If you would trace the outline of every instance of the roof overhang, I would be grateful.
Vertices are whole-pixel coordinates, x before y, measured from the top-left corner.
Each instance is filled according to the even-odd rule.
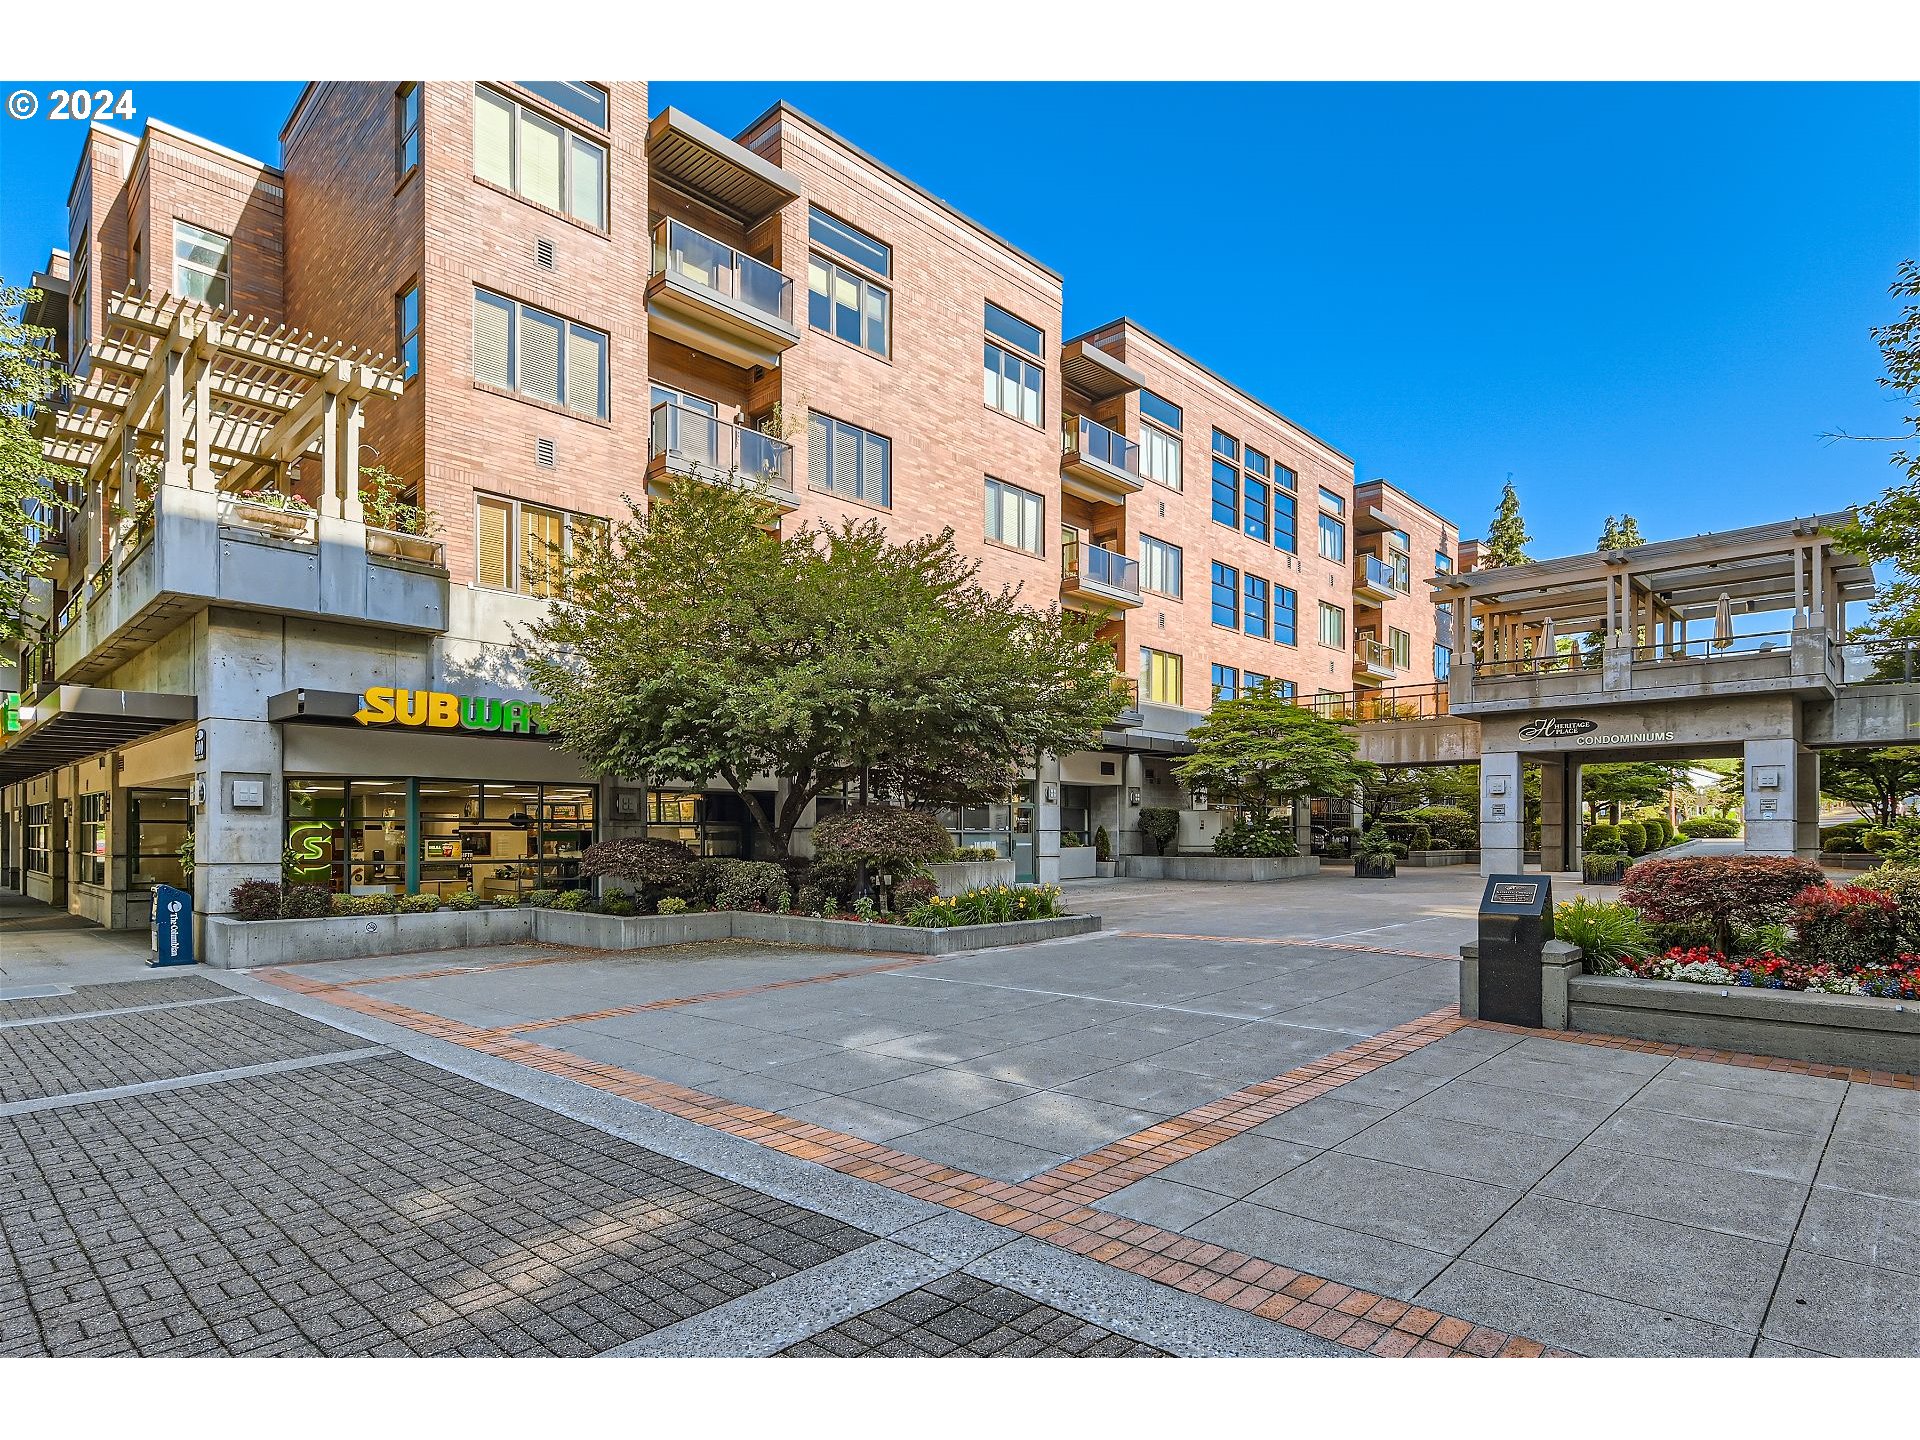
[[[21,707],[22,726],[0,750],[0,783],[8,783],[92,757],[162,730],[195,720],[198,706],[195,696],[59,685],[33,705]]]
[[[1063,347],[1061,353],[1061,376],[1067,387],[1092,399],[1105,400],[1145,386],[1145,375],[1083,339],[1076,339]]]
[[[401,723],[366,724],[357,719],[364,703],[362,693],[303,688],[275,694],[267,702],[267,718],[270,723],[299,723],[362,728],[370,735],[385,733],[417,733],[447,738],[555,742],[553,735],[530,730],[490,732],[457,727],[431,727]],[[403,690],[417,687],[396,687]]]
[[[794,175],[670,106],[654,117],[649,126],[647,148],[649,164],[654,176],[694,194],[748,224],[757,223],[800,196],[800,183]]]

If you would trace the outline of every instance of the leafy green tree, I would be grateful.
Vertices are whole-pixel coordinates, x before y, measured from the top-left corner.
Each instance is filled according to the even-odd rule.
[[[1674,786],[1682,782],[1686,766],[1655,762],[1623,762],[1582,766],[1582,799],[1589,810],[1589,820],[1596,819],[1603,808],[1617,821],[1623,807],[1663,805]]]
[[[1533,539],[1526,527],[1515,487],[1509,479],[1506,483],[1487,535],[1482,558],[1483,567],[1515,566],[1530,563],[1531,558],[1524,549]]]
[[[1856,522],[1840,533],[1847,547],[1872,562],[1891,562],[1893,581],[1879,589],[1862,634],[1892,638],[1920,638],[1920,402],[1920,265],[1910,259],[1900,264],[1889,293],[1904,303],[1897,321],[1871,331],[1883,354],[1887,372],[1878,383],[1900,398],[1908,412],[1903,418],[1904,429],[1891,437],[1840,437],[1880,439],[1899,446],[1890,459],[1906,476],[1876,500],[1860,507]]]
[[[76,474],[72,469],[47,463],[32,429],[32,413],[63,380],[55,354],[46,346],[53,332],[24,323],[24,307],[40,299],[40,291],[0,285],[0,642],[18,642],[25,635],[24,612],[33,581],[44,573],[46,558],[32,541],[31,528],[35,510],[43,516],[69,508],[54,486]]]
[[[782,540],[764,495],[734,485],[687,483],[643,513],[637,505],[597,544],[570,560],[563,596],[526,632],[529,681],[551,699],[546,718],[561,743],[593,773],[698,783],[717,777],[737,793],[769,855],[786,858],[797,823],[817,796],[850,783],[867,790],[877,767],[904,778],[908,800],[928,801],[911,784],[940,789],[943,800],[1004,798],[1043,753],[1083,749],[1121,710],[1111,651],[1079,617],[1021,606],[1011,590],[988,591],[977,583],[978,565],[957,553],[951,532],[894,544],[877,522],[807,529]],[[786,779],[777,800],[748,787],[762,771]]]
[[[1216,704],[1188,736],[1195,751],[1172,766],[1178,779],[1191,789],[1205,791],[1211,802],[1222,802],[1241,808],[1257,823],[1281,805],[1318,796],[1347,796],[1369,779],[1374,767],[1359,759],[1350,722],[1332,720],[1262,689]]]
[[[1920,746],[1896,746],[1870,749],[1824,751],[1820,756],[1820,793],[1852,805],[1871,816],[1876,826],[1890,827],[1897,821],[1902,803],[1920,794]]]
[[[1617,521],[1610,514],[1606,519],[1602,532],[1596,544],[1596,549],[1603,551],[1632,548],[1646,543],[1637,521],[1631,514],[1623,514]]]

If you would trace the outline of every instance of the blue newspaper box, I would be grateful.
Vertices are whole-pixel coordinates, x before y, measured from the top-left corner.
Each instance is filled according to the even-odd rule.
[[[195,963],[194,949],[192,896],[189,892],[166,885],[156,885],[152,891],[151,946],[153,957],[148,963],[152,966],[191,965]]]

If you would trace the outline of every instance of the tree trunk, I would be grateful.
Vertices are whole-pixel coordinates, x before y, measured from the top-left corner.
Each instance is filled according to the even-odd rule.
[[[744,807],[752,818],[757,830],[768,845],[770,852],[784,859],[787,852],[791,828],[784,837],[778,833],[757,800],[740,782],[730,770],[723,768],[717,771],[742,802]]]

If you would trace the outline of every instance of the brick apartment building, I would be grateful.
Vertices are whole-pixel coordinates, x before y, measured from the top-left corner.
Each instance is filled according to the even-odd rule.
[[[197,905],[219,911],[232,884],[291,865],[340,888],[518,890],[576,880],[578,849],[595,835],[644,831],[747,854],[752,834],[731,794],[591,780],[528,725],[511,629],[543,606],[556,555],[621,511],[622,497],[739,472],[765,482],[791,526],[872,514],[903,536],[952,526],[991,584],[1016,583],[1029,601],[1097,609],[1139,702],[1085,752],[1048,759],[1021,801],[949,817],[968,842],[996,844],[1026,878],[1092,874],[1095,828],[1132,852],[1143,805],[1182,808],[1184,844],[1208,845],[1221,817],[1195,807],[1167,767],[1212,699],[1264,683],[1339,711],[1367,687],[1432,687],[1448,656],[1424,582],[1457,559],[1455,528],[1385,481],[1356,486],[1352,460],[1130,319],[1065,337],[1062,276],[783,102],[731,139],[672,109],[649,115],[644,83],[494,82],[315,83],[287,119],[278,169],[153,121],[139,137],[92,125],[69,199],[69,249],[50,258],[34,320],[55,327],[75,381],[49,429],[48,454],[89,470],[83,509],[48,528],[55,566],[20,673],[24,721],[0,749],[5,882],[109,924],[138,923],[150,884],[179,881],[178,843],[193,837]],[[440,527],[424,549],[364,524],[358,470],[375,464],[397,474]],[[396,692],[399,721],[424,691],[464,697],[456,720],[381,725],[372,692]],[[240,491],[299,494],[317,513],[293,522]]]

